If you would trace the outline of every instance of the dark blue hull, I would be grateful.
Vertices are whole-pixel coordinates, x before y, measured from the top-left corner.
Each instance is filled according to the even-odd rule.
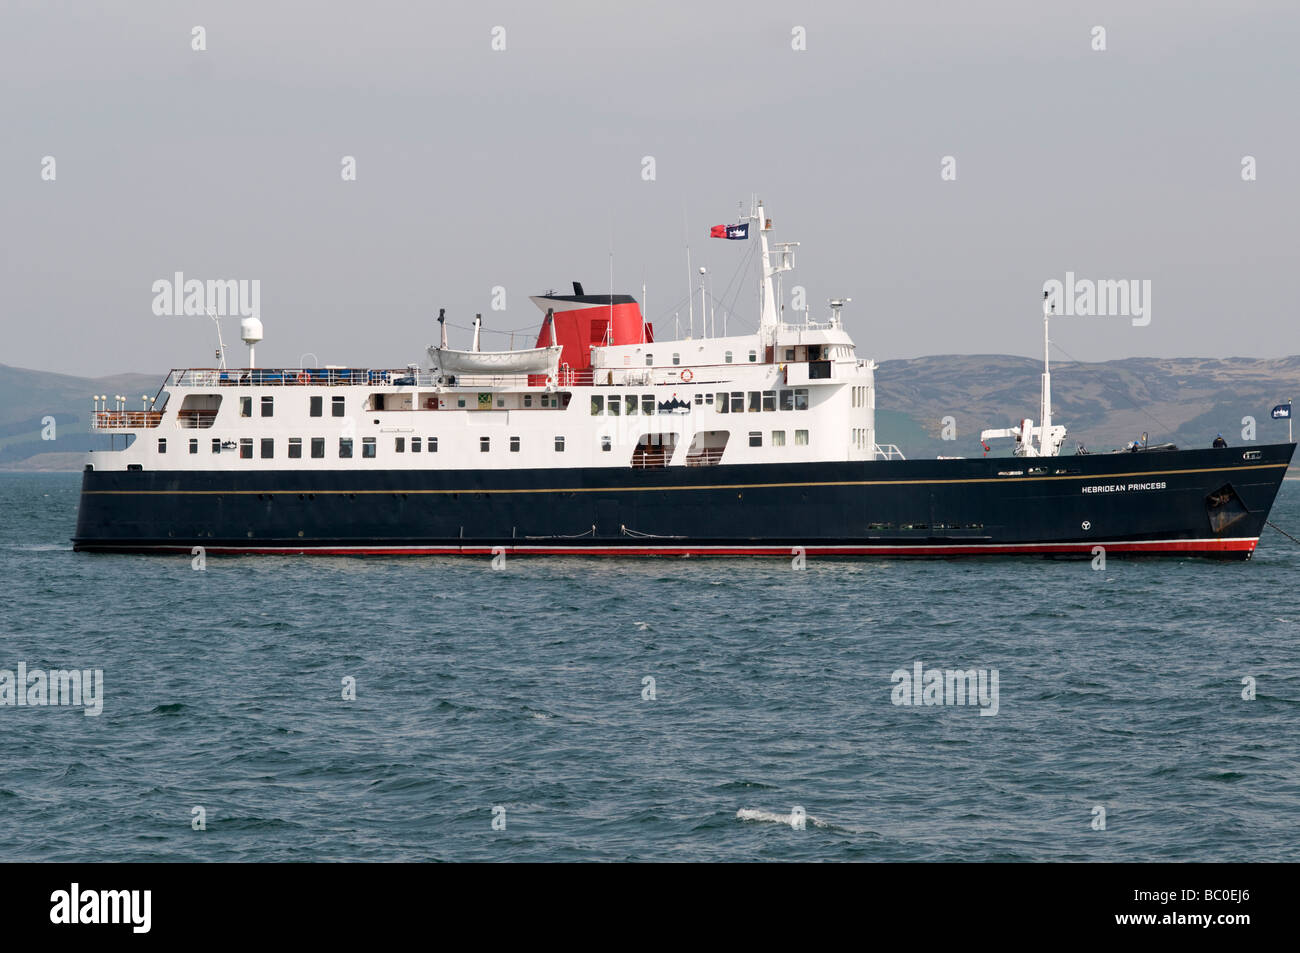
[[[201,545],[209,552],[370,553],[551,553],[647,555],[788,555],[799,546],[810,555],[1089,555],[1097,545],[1114,554],[1172,554],[1248,558],[1253,551],[1296,445],[1292,443],[1256,447],[1029,458],[855,462],[644,469],[250,471],[85,471],[74,545],[80,551],[187,551]]]

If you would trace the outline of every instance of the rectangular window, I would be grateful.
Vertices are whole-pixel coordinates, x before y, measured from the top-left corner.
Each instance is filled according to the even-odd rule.
[[[612,439],[608,436],[603,436],[600,438],[601,446],[601,451],[608,452],[612,450]]]
[[[717,412],[725,414],[729,412],[729,401],[727,393],[722,393],[717,395],[716,408]]]
[[[262,438],[260,444],[260,456],[264,459],[271,459],[274,455],[274,438]]]
[[[792,348],[787,348],[785,351],[785,360],[788,362],[793,362],[795,359],[795,350]]]
[[[523,406],[526,408],[532,408],[532,394],[526,394],[523,398]]]
[[[244,418],[252,417],[252,400],[251,396],[240,396],[240,410],[239,417]]]
[[[604,397],[600,395],[592,395],[591,400],[591,415],[596,416],[603,413],[604,403]]]
[[[458,408],[464,408],[466,405],[466,401],[464,397],[458,397],[457,404]]]
[[[776,410],[776,391],[765,391],[762,395],[762,410],[765,412],[771,412]]]
[[[338,456],[342,459],[349,459],[353,457],[353,439],[340,437],[339,442]],[[317,456],[315,449],[315,441],[313,441],[313,456]],[[322,442],[322,451],[320,456],[323,456],[323,439]]]
[[[417,453],[421,452],[421,445],[422,441],[420,437],[411,437],[411,453]]]
[[[771,445],[775,447],[784,446],[785,444],[785,430],[779,430],[771,432]]]
[[[159,438],[157,442],[158,454],[165,454],[167,450],[167,442],[166,438]]]
[[[653,355],[647,352],[645,359],[645,366],[653,366]]]
[[[798,446],[807,445],[809,441],[809,430],[796,430],[794,443]]]
[[[189,454],[198,454],[198,439],[189,439]]]
[[[749,432],[749,447],[762,447],[762,432]]]
[[[221,453],[221,442],[220,438],[213,438],[211,442],[211,453]]]
[[[376,438],[372,437],[363,437],[363,458],[370,459],[376,458],[377,454],[377,449]]]
[[[562,436],[556,436],[554,439],[554,449],[558,452],[563,452],[565,448],[565,438]]]
[[[309,397],[309,413],[311,417],[323,417],[323,397],[318,395]]]
[[[761,412],[761,392],[748,392],[748,412]]]
[[[240,459],[252,459],[253,453],[252,438],[243,438],[240,440],[239,453]]]
[[[265,395],[261,397],[260,405],[262,417],[272,417],[274,408],[274,397],[269,395]]]
[[[703,401],[704,395],[700,393],[696,393],[694,396],[694,403],[697,405],[703,405]]]
[[[733,351],[726,351],[724,357],[725,363],[729,364],[733,362]]]
[[[311,458],[316,459],[323,459],[325,455],[325,438],[321,437],[315,437],[311,439]]]
[[[673,365],[680,365],[680,355],[678,352],[674,352],[672,357],[672,361]]]
[[[744,410],[744,392],[731,392],[730,397],[731,413],[742,413]]]
[[[807,410],[809,407],[809,391],[805,388],[800,388],[794,390],[794,410]]]
[[[338,395],[332,397],[332,416],[338,418],[343,417],[345,408],[345,397]]]
[[[490,451],[490,437],[484,436],[480,438],[480,451],[485,453]]]
[[[289,438],[288,445],[288,457],[291,459],[300,459],[302,456],[302,438]]]
[[[401,453],[405,451],[405,437],[395,437],[395,452]]]
[[[644,394],[641,399],[642,404],[641,409],[642,414],[650,416],[654,415],[656,411],[655,402],[655,397],[651,394]]]
[[[637,414],[638,404],[638,399],[636,395],[627,395],[625,398],[625,404],[626,416],[632,416]]]
[[[509,443],[509,448],[510,452],[519,452],[520,448],[520,437],[516,436],[511,436]]]
[[[706,405],[712,405],[714,402],[714,395],[711,393],[707,393],[709,394],[704,395]]]
[[[780,400],[779,407],[781,411],[792,411],[794,408],[794,392],[791,390],[780,390],[779,395]]]
[[[431,436],[426,439],[427,448],[427,452],[437,452],[438,448],[438,438]]]
[[[749,362],[753,363],[757,361],[757,352],[753,350],[748,351],[748,358]]]
[[[611,395],[608,401],[608,414],[612,416],[619,416],[621,411],[622,403],[617,395]]]

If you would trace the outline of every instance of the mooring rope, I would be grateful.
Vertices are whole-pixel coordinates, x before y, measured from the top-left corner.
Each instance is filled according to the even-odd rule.
[[[1268,520],[1265,520],[1266,524],[1295,543],[1300,544],[1300,540],[1280,528],[1275,524]]]

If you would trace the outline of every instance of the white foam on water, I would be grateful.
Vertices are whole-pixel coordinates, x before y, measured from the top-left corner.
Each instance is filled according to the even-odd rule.
[[[792,814],[779,814],[758,809],[742,809],[737,810],[736,819],[748,821],[762,821],[782,824],[788,826],[792,823]],[[811,815],[805,815],[805,821],[819,828],[827,828],[828,824]]]

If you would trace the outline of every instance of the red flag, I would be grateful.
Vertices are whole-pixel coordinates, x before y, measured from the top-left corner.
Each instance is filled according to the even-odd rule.
[[[727,225],[719,225],[711,227],[710,234],[710,238],[727,238]]]

